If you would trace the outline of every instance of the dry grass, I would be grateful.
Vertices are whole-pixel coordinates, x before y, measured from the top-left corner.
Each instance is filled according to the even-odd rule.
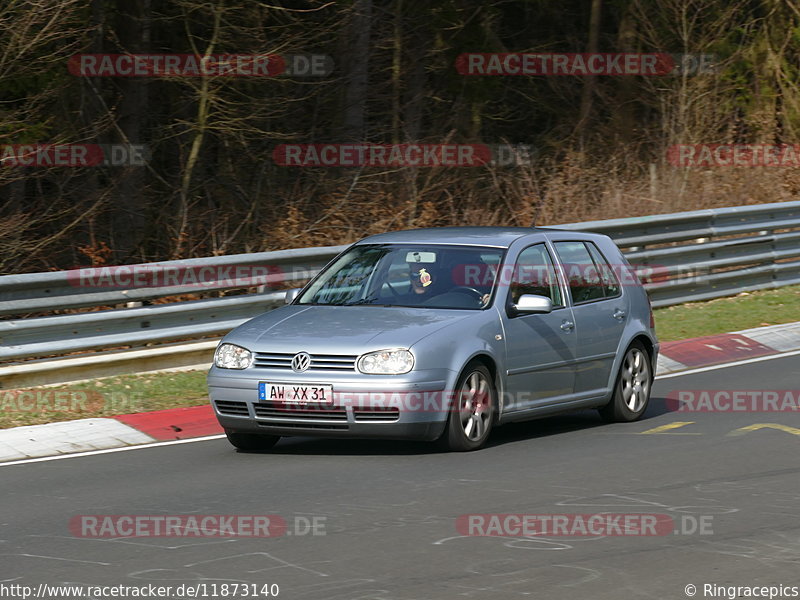
[[[528,226],[535,220],[539,226],[795,200],[800,199],[800,171],[780,168],[743,168],[683,169],[664,164],[657,165],[653,174],[635,167],[632,160],[610,157],[601,164],[578,155],[570,155],[556,164],[512,168],[432,169],[419,175],[412,181],[402,173],[358,173],[345,179],[343,175],[323,174],[327,181],[296,185],[291,196],[282,199],[283,206],[261,230],[264,235],[258,249],[269,250],[350,243],[371,234],[403,229],[436,226],[480,225]],[[332,187],[337,191],[322,193],[317,190]]]

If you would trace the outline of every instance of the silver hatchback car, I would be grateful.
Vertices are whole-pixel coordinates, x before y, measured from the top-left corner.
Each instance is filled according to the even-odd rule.
[[[402,231],[371,236],[349,247],[301,290],[287,291],[287,305],[263,314],[232,330],[219,344],[208,377],[209,396],[216,414],[231,443],[243,451],[270,449],[282,436],[313,436],[437,440],[449,450],[466,451],[483,447],[493,426],[575,409],[596,408],[607,421],[635,421],[647,408],[659,348],[648,296],[627,261],[608,236],[543,228],[458,227]]]

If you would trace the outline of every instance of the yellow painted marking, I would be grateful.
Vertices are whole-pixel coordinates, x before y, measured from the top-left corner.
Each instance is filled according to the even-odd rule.
[[[766,423],[762,424],[755,424],[737,429],[729,433],[729,435],[742,435],[754,431],[762,429],[773,429],[800,436],[800,428],[796,428],[780,424],[770,423]]]
[[[687,425],[693,424],[695,422],[675,422],[667,424],[638,433],[640,434],[659,434],[664,433],[671,430],[683,427]]]

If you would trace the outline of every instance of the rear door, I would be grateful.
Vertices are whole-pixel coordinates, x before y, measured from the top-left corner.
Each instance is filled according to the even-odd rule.
[[[608,382],[629,312],[628,299],[607,260],[593,242],[582,240],[566,240],[552,242],[564,269],[572,301],[577,336],[575,393],[580,399],[606,395],[608,391]]]

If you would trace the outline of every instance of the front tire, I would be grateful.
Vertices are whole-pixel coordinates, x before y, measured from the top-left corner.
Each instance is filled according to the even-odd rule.
[[[601,417],[608,422],[632,422],[641,418],[647,409],[652,388],[653,376],[649,353],[640,342],[634,342],[628,349],[622,361],[612,397],[607,405],[599,409]]]
[[[456,395],[451,406],[445,430],[439,442],[447,450],[457,452],[472,451],[481,448],[488,438],[492,428],[497,397],[496,389],[490,371],[481,363],[474,362],[467,365],[459,379],[456,388]]]
[[[226,432],[226,437],[231,444],[238,449],[245,452],[262,452],[268,450],[274,446],[281,436],[244,433]]]

